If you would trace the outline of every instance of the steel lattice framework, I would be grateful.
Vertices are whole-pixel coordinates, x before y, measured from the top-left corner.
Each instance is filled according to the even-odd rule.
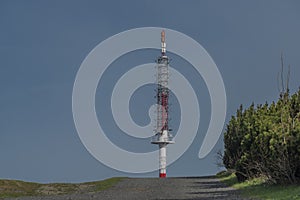
[[[161,133],[165,130],[169,131],[169,124],[168,126],[169,118],[169,91],[168,87],[169,75],[168,64],[169,66],[169,60],[167,56],[163,55],[157,59],[157,96],[156,94],[157,100],[157,129],[157,133]]]

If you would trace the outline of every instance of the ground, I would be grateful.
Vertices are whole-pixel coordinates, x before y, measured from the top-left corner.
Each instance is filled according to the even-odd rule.
[[[154,199],[152,200],[163,199],[184,199],[189,200],[204,199],[208,200],[213,199],[222,199],[224,200],[245,199],[240,197],[239,192],[232,188],[228,187],[218,179],[214,177],[190,177],[186,178],[168,178],[164,179],[154,178],[125,178],[123,179],[115,185],[105,190],[94,192],[73,193],[62,195],[39,196],[33,197],[22,197],[14,198],[14,200],[18,199],[27,200],[76,200],[90,200],[94,199],[109,200],[134,200],[136,199],[141,200]]]

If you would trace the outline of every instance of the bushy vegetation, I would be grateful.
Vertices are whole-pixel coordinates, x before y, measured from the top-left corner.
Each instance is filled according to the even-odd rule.
[[[288,91],[281,94],[279,100],[270,104],[259,105],[255,106],[254,104],[245,109],[241,106],[237,111],[236,116],[233,116],[229,122],[224,136],[225,150],[223,158],[223,162],[226,168],[234,171],[238,180],[241,181],[248,180],[253,178],[262,177],[274,183],[300,183],[300,89],[294,94],[290,96]]]

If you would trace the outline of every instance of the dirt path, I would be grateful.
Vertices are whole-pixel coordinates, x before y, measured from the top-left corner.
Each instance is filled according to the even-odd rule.
[[[207,200],[218,199],[229,200],[238,199],[242,199],[234,189],[227,187],[217,179],[212,177],[200,177],[198,178],[168,178],[164,179],[152,178],[129,178],[123,180],[110,189],[103,191],[94,193],[74,194],[54,196],[32,197],[17,198],[17,199],[32,200],[39,200],[37,199],[46,200],[97,200],[95,199],[104,200],[136,200],[134,199],[145,200],[149,199],[153,200],[160,199],[183,199],[190,200],[203,199]]]

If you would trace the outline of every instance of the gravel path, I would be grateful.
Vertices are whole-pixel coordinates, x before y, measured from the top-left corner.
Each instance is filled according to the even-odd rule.
[[[183,199],[190,200],[203,199],[207,200],[218,199],[229,200],[238,199],[242,199],[234,189],[227,187],[216,178],[208,177],[200,177],[198,178],[168,178],[164,179],[154,178],[128,178],[121,181],[113,187],[107,190],[94,193],[74,194],[54,196],[27,197],[17,198],[13,199],[32,200],[97,200],[95,199],[104,200],[145,200],[149,199],[153,200],[164,199]]]

